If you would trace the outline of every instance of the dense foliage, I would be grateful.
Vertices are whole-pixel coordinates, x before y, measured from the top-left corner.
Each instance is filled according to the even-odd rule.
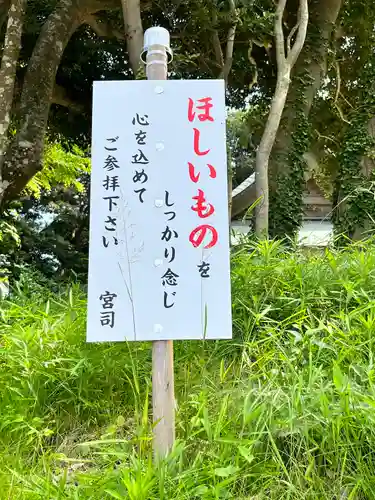
[[[8,271],[13,279],[17,280],[22,270],[26,267],[39,270],[47,279],[53,276],[56,281],[80,276],[85,281],[87,274],[88,251],[89,183],[90,162],[86,154],[76,146],[70,148],[57,143],[47,143],[43,170],[32,179],[13,208],[4,212],[0,221],[0,268]]]
[[[352,246],[341,252],[328,250],[311,254],[287,251],[279,243],[267,242],[238,250],[233,256],[233,304],[234,340],[217,342],[176,342],[177,444],[171,456],[158,468],[153,468],[151,459],[150,378],[151,360],[149,344],[88,345],[84,343],[86,300],[79,286],[53,293],[36,284],[35,276],[24,275],[20,287],[9,300],[1,303],[0,400],[0,497],[33,500],[50,498],[91,499],[129,498],[133,500],[247,498],[296,499],[373,498],[375,469],[372,453],[375,443],[373,412],[375,402],[373,361],[374,355],[375,248],[372,244]]]
[[[144,78],[143,73],[132,68],[132,58],[137,59],[124,24],[120,0],[64,2],[32,0],[28,2],[22,26],[20,53],[16,62],[15,89],[11,104],[11,121],[7,134],[6,150],[0,160],[0,183],[4,180],[5,190],[0,189],[1,237],[0,254],[9,254],[8,247],[16,244],[8,225],[18,228],[13,219],[22,220],[23,229],[19,236],[25,233],[38,235],[33,243],[29,237],[22,256],[33,255],[32,260],[41,268],[40,255],[46,255],[44,249],[29,251],[30,245],[36,248],[42,247],[34,222],[35,210],[42,209],[80,228],[82,220],[73,220],[77,205],[68,208],[68,199],[83,198],[85,193],[75,192],[87,167],[80,152],[89,155],[92,84],[93,80]],[[372,128],[368,126],[373,116],[374,10],[369,0],[312,0],[309,6],[310,18],[305,46],[292,75],[291,87],[270,164],[270,233],[276,237],[295,233],[301,223],[303,212],[302,202],[306,179],[312,175],[326,195],[332,199],[337,232],[352,237],[367,235],[373,230],[372,175]],[[275,87],[277,70],[274,34],[275,4],[267,0],[240,0],[219,2],[214,0],[178,2],[163,0],[159,2],[129,2],[139,12],[143,29],[153,25],[160,25],[170,29],[175,58],[170,68],[170,78],[225,78],[227,83],[227,102],[232,110],[228,123],[228,143],[234,188],[253,172],[254,161]],[[70,253],[80,254],[84,245],[73,248],[78,239],[66,234],[66,226],[55,224],[43,234],[54,235],[58,247],[61,240]],[[286,36],[296,23],[297,1],[287,0],[283,23]],[[0,5],[0,48],[4,51],[9,0]],[[235,26],[233,56],[229,59],[228,74],[224,76],[229,32]],[[50,252],[60,274],[66,264],[62,252],[51,247]],[[255,201],[254,194],[248,193],[245,206],[237,207],[233,200],[233,214],[238,217]],[[67,17],[52,26],[51,19],[64,5],[68,6]],[[19,145],[26,140],[32,147],[26,154]],[[62,49],[58,55],[52,47],[57,44]],[[68,271],[83,272],[72,265]],[[12,175],[18,169],[25,170],[19,175]],[[30,229],[24,228],[28,221],[32,222]]]

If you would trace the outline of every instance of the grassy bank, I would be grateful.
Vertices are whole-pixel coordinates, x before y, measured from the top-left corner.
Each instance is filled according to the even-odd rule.
[[[375,245],[352,247],[344,251],[313,254],[289,252],[275,242],[242,249],[233,255],[233,304],[234,338],[231,342],[175,342],[178,441],[172,455],[157,469],[152,467],[150,413],[150,344],[85,345],[85,298],[77,284],[59,294],[38,290],[20,294],[1,304],[0,347],[0,499],[128,499],[137,500],[170,499],[375,499],[375,381],[374,360],[375,306]]]

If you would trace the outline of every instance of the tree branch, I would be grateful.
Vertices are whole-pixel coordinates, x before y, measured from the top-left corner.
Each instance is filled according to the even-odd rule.
[[[283,30],[283,16],[286,5],[286,0],[279,0],[276,11],[275,24],[276,53],[278,67],[280,68],[284,66],[286,60],[285,55],[285,42]]]
[[[235,0],[229,0],[230,9],[230,13],[232,20],[232,24],[229,29],[227,35],[225,57],[224,56],[219,37],[216,27],[217,23],[217,13],[215,8],[212,13],[212,20],[213,28],[212,41],[217,64],[220,68],[219,78],[224,78],[226,86],[227,84],[228,77],[231,70],[233,59],[234,42],[237,24],[238,24],[238,19],[236,9]]]
[[[140,6],[140,0],[121,0],[122,3],[126,38],[127,40],[127,47],[130,65],[135,76],[136,75],[141,64],[140,57],[143,47],[143,30]]]
[[[77,113],[82,113],[84,106],[80,103],[70,98],[65,88],[59,85],[55,84],[52,96],[51,102],[58,105],[68,108]]]
[[[42,168],[41,161],[44,143],[44,138],[55,80],[56,72],[65,48],[71,36],[80,24],[82,19],[80,7],[75,0],[60,0],[44,24],[29,61],[23,85],[20,102],[20,114],[22,118],[16,134],[8,148],[4,163],[3,178],[7,183],[7,190],[0,194],[0,209],[9,201],[17,196],[22,190],[30,179]]]
[[[4,48],[1,61],[0,74],[0,185],[2,178],[2,167],[5,157],[5,152],[9,126],[10,122],[10,116],[14,94],[17,65],[21,44],[21,38],[22,34],[24,13],[26,8],[27,0],[13,0],[9,10],[7,28],[4,43]]]
[[[301,81],[298,77],[292,80],[291,99],[285,112],[285,123],[279,128],[277,138],[277,152],[287,153],[291,145],[291,137],[294,129],[296,116],[295,95],[303,94],[303,112],[306,117],[310,112],[314,96],[320,86],[327,56],[327,47],[344,0],[315,0],[309,4],[312,31],[319,33],[319,39],[312,45],[308,45],[302,56],[298,58],[296,71],[297,75],[306,73],[311,77],[308,82],[301,87]],[[254,181],[250,175],[233,193],[232,217],[238,215],[256,201]],[[276,178],[276,172],[285,181],[289,171],[287,162],[276,155],[272,160],[272,176]],[[278,186],[273,182],[272,186],[273,194]],[[281,156],[286,157],[286,153]]]
[[[269,213],[269,193],[268,170],[269,161],[281,120],[289,90],[291,70],[304,44],[307,29],[308,17],[308,0],[300,0],[300,13],[296,40],[286,58],[285,55],[285,43],[282,24],[282,19],[286,3],[286,0],[279,0],[276,12],[275,26],[277,61],[277,81],[275,90],[265,128],[256,154],[255,174],[255,182],[256,198],[261,200],[260,204],[258,203],[255,210],[256,214],[255,227],[257,236],[262,237],[268,237]],[[289,35],[288,40],[289,45],[293,35]]]
[[[229,0],[232,19],[233,25],[229,28],[227,37],[226,52],[225,59],[220,77],[224,79],[227,86],[228,77],[232,66],[233,58],[234,43],[236,31],[238,20],[236,10],[235,0]]]
[[[216,61],[220,68],[223,68],[224,64],[224,58],[219,37],[218,32],[216,28],[217,22],[217,13],[215,9],[214,8],[212,15],[212,22],[214,30],[213,29],[212,40],[213,46],[215,54]]]
[[[340,117],[342,121],[350,125],[351,125],[351,122],[346,119],[340,107],[336,101],[334,104],[334,105],[337,110]]]
[[[8,12],[10,4],[10,0],[0,0],[0,30],[2,29],[5,22],[8,16]]]
[[[85,21],[93,30],[99,37],[115,38],[124,42],[125,38],[125,34],[121,32],[112,27],[109,22],[103,20],[91,13],[86,16]]]
[[[305,42],[306,36],[309,17],[308,8],[308,0],[300,0],[299,16],[298,29],[295,43],[293,45],[288,56],[288,62],[292,68],[295,64],[302,49]]]
[[[287,54],[288,56],[291,50],[291,45],[292,39],[298,29],[300,25],[300,20],[298,20],[297,24],[293,27],[289,34],[287,38]]]
[[[90,0],[87,10],[89,11],[87,12],[93,13],[106,10],[120,10],[121,8],[121,1],[119,0]]]
[[[335,62],[336,69],[336,73],[337,85],[334,102],[336,104],[338,101],[339,96],[341,92],[341,79],[340,66],[338,61]]]
[[[0,212],[8,202],[18,196],[27,183],[42,167],[41,159],[43,152],[44,138],[51,101],[54,91],[56,72],[66,45],[74,32],[85,20],[88,15],[105,10],[121,8],[120,0],[59,0],[52,12],[44,23],[28,64],[20,99],[20,112],[21,120],[17,133],[11,142],[6,153],[3,169],[2,185],[0,191]],[[55,92],[55,101],[78,111],[79,107],[64,93]],[[136,1],[139,8],[139,0],[123,0],[129,3]]]

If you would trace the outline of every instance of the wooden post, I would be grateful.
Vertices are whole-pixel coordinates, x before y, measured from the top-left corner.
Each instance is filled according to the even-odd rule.
[[[153,357],[152,367],[153,371],[152,376],[152,390],[153,410],[154,432],[154,450],[156,459],[164,458],[171,450],[175,439],[175,411],[174,388],[173,348],[173,340],[167,341],[154,341],[153,346],[152,359]]]
[[[175,440],[175,409],[174,386],[173,349],[173,341],[154,341],[152,351],[152,391],[153,411],[154,433],[154,452],[156,460],[162,459],[170,452]],[[145,32],[146,67],[147,77],[150,80],[167,80],[167,69],[169,42],[169,33],[163,28],[151,28]],[[162,44],[163,40],[168,40],[168,44]]]

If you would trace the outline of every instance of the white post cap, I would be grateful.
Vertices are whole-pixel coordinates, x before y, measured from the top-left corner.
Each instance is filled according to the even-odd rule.
[[[160,45],[165,47],[168,57],[168,63],[172,60],[173,55],[170,46],[170,35],[168,30],[162,27],[151,27],[146,30],[144,34],[144,45],[143,50],[141,54],[141,59],[145,64],[146,55],[152,45]]]

